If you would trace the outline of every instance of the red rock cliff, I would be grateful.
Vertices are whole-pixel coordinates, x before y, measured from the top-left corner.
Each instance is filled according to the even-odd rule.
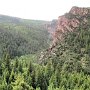
[[[87,17],[90,16],[90,8],[84,8],[76,7],[72,7],[70,11],[68,12],[70,13],[67,13],[64,15],[58,17],[57,25],[56,25],[54,29],[56,28],[57,29],[53,31],[52,34],[53,42],[50,48],[52,48],[56,45],[58,41],[62,41],[63,39],[63,35],[68,32],[72,32],[78,28],[81,24],[86,25],[87,25],[88,21]],[[52,25],[50,29],[50,24],[49,26],[49,30],[52,29]]]
[[[44,52],[42,52],[40,57],[39,60],[41,64],[43,62],[46,57],[47,59],[47,55],[49,58],[50,53],[54,54],[56,53],[53,53],[54,48],[57,44],[59,41],[63,41],[65,33],[66,35],[68,31],[69,32],[72,32],[76,30],[81,26],[83,28],[87,28],[88,24],[90,27],[90,8],[84,8],[76,7],[72,7],[70,11],[64,15],[58,17],[58,20],[53,21],[48,25],[47,26],[49,32],[51,33],[53,41],[49,49],[48,49]]]

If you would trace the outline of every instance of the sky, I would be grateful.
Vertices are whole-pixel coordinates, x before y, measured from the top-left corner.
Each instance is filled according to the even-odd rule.
[[[0,14],[12,16],[26,19],[30,19],[41,20],[48,20],[57,19],[58,17],[58,16],[62,15],[67,12],[69,11],[72,6],[86,7],[90,7],[90,0],[0,0]]]

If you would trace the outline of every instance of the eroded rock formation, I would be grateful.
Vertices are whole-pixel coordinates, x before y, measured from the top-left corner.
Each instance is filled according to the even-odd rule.
[[[72,7],[70,11],[64,15],[58,17],[58,20],[55,22],[54,23],[52,22],[48,25],[47,26],[48,30],[51,35],[53,40],[51,46],[50,44],[50,48],[46,50],[46,51],[41,53],[40,60],[40,62],[44,62],[44,59],[47,58],[48,55],[48,58],[50,53],[54,54],[53,51],[58,42],[63,41],[65,34],[67,34],[67,32],[73,32],[79,28],[80,26],[84,29],[88,27],[89,25],[90,27],[90,8],[86,8],[76,7]]]
[[[85,8],[75,7],[76,6],[72,7],[69,13],[72,13],[74,15],[78,15],[82,16],[90,14],[90,8]]]
[[[57,40],[62,41],[64,37],[63,36],[64,34],[68,32],[72,32],[82,24],[85,25],[87,25],[88,21],[87,17],[90,16],[90,9],[88,8],[73,7],[72,7],[70,11],[68,12],[70,13],[67,13],[64,15],[58,17],[58,19],[57,24],[54,29],[56,28],[56,30],[52,30],[52,34],[51,32],[53,40],[51,47],[50,46],[51,50],[57,43],[59,41]],[[51,28],[49,26],[49,30],[50,29],[52,29],[52,25]]]

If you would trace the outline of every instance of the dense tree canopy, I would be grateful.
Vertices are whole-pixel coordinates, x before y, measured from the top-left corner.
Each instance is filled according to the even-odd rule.
[[[45,48],[48,46],[47,39],[48,34],[47,33],[43,28],[42,24],[46,23],[42,21],[24,20],[20,19],[16,19],[13,21],[9,16],[9,20],[5,19],[7,22],[5,23],[2,16],[2,19],[0,19],[0,56],[3,58],[0,58],[0,90],[90,90],[90,28],[89,24],[85,29],[83,26],[78,27],[76,31],[65,34],[63,41],[58,42],[58,44],[53,48],[51,52],[47,51],[49,50],[44,51],[43,55],[44,57],[42,61],[42,63],[39,63],[38,57],[36,53],[37,52]]]
[[[49,43],[48,40],[48,32],[45,27],[45,24],[49,22],[44,21],[34,20],[26,20],[13,17],[5,16],[0,16],[0,56],[2,56],[4,52],[8,52],[12,58],[16,56],[20,56],[22,55],[35,53],[43,49],[47,48]]]

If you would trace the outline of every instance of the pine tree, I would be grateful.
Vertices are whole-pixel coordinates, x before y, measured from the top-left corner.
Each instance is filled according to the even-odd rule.
[[[6,53],[4,56],[5,67],[8,69],[9,73],[11,72],[11,65],[10,67],[11,64],[10,59],[10,55]]]
[[[47,90],[48,88],[47,82],[46,81],[46,77],[45,77],[43,69],[40,70],[40,67],[38,71],[36,78],[37,76],[37,86],[40,87],[41,90]]]
[[[22,64],[20,61],[19,66],[18,68],[19,72],[23,73],[23,69]]]
[[[28,72],[26,73],[30,74],[34,71],[34,67],[31,61],[30,61],[28,69]]]

